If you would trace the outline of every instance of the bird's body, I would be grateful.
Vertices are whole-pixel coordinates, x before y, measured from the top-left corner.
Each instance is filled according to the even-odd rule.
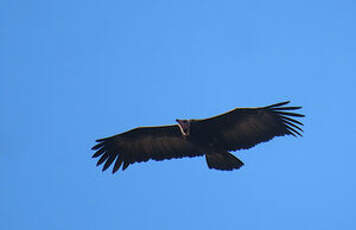
[[[247,149],[252,147],[259,143],[267,141],[276,136],[293,135],[302,135],[296,130],[303,131],[298,125],[303,125],[302,123],[290,117],[304,117],[304,115],[285,111],[299,109],[302,107],[283,107],[287,102],[284,102],[264,107],[254,108],[238,108],[223,114],[206,119],[193,120],[175,120],[179,123],[176,125],[149,127],[139,127],[111,137],[97,140],[99,143],[91,149],[97,150],[93,157],[95,158],[100,156],[97,165],[104,163],[103,170],[105,170],[115,161],[113,169],[113,173],[117,171],[122,164],[124,171],[131,163],[147,161],[151,159],[159,161],[166,159],[201,156],[205,155],[207,161],[208,167],[221,170],[231,170],[240,168],[243,164],[241,161],[229,152],[241,149]]]

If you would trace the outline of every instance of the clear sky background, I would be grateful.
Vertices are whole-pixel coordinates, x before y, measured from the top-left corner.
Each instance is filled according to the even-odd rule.
[[[351,0],[331,1],[254,1],[74,1],[64,0],[12,1],[6,0],[0,2],[0,163],[0,229],[8,230],[19,229],[206,229],[356,229],[356,125],[355,93],[356,85],[356,2]],[[91,156],[95,139],[112,135],[138,126],[171,124],[178,118],[204,118],[238,107],[263,106],[290,99],[294,105],[303,105],[304,138],[282,137],[260,145],[252,149],[234,153],[246,163],[240,170],[229,172],[209,170],[203,158],[184,159],[131,165],[126,171],[112,175],[109,171],[102,173]]]

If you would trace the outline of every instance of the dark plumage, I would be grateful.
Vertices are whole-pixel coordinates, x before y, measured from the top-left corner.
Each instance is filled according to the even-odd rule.
[[[250,148],[259,143],[269,141],[274,137],[287,135],[300,136],[303,130],[298,126],[304,125],[299,121],[296,120],[292,117],[304,117],[304,115],[296,113],[290,112],[291,111],[300,109],[302,107],[282,107],[290,102],[288,101],[268,106],[256,108],[237,108],[229,112],[206,119],[177,120],[177,125],[150,127],[139,127],[114,136],[97,140],[98,144],[91,148],[95,151],[93,158],[99,158],[97,165],[98,166],[104,163],[102,170],[106,170],[114,162],[113,174],[122,166],[123,171],[131,164],[138,162],[144,162],[151,159],[159,161],[166,159],[201,156],[205,155],[207,161],[208,167],[221,170],[231,170],[240,168],[244,163],[227,151],[233,151]]]

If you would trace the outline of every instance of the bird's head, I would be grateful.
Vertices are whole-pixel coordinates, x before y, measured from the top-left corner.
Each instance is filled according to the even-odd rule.
[[[183,136],[188,136],[190,133],[190,127],[191,123],[190,120],[184,120],[176,119],[177,123],[178,121],[178,126]]]

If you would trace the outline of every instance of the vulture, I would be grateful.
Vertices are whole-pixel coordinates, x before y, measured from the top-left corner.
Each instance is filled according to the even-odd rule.
[[[262,142],[266,142],[277,136],[291,135],[296,137],[301,135],[303,124],[294,117],[304,117],[304,115],[293,112],[303,107],[297,106],[286,106],[289,101],[279,103],[263,107],[249,108],[237,108],[225,113],[205,119],[194,119],[184,120],[176,119],[177,124],[173,125],[135,128],[117,135],[97,140],[97,144],[91,149],[96,151],[92,157],[100,159],[97,162],[97,166],[104,164],[102,171],[106,170],[114,163],[112,173],[117,172],[121,166],[123,171],[131,164],[138,162],[145,162],[151,159],[158,161],[168,159],[188,157],[205,156],[207,164],[210,169],[227,170],[239,169],[244,163],[229,152],[244,149],[248,149]]]

